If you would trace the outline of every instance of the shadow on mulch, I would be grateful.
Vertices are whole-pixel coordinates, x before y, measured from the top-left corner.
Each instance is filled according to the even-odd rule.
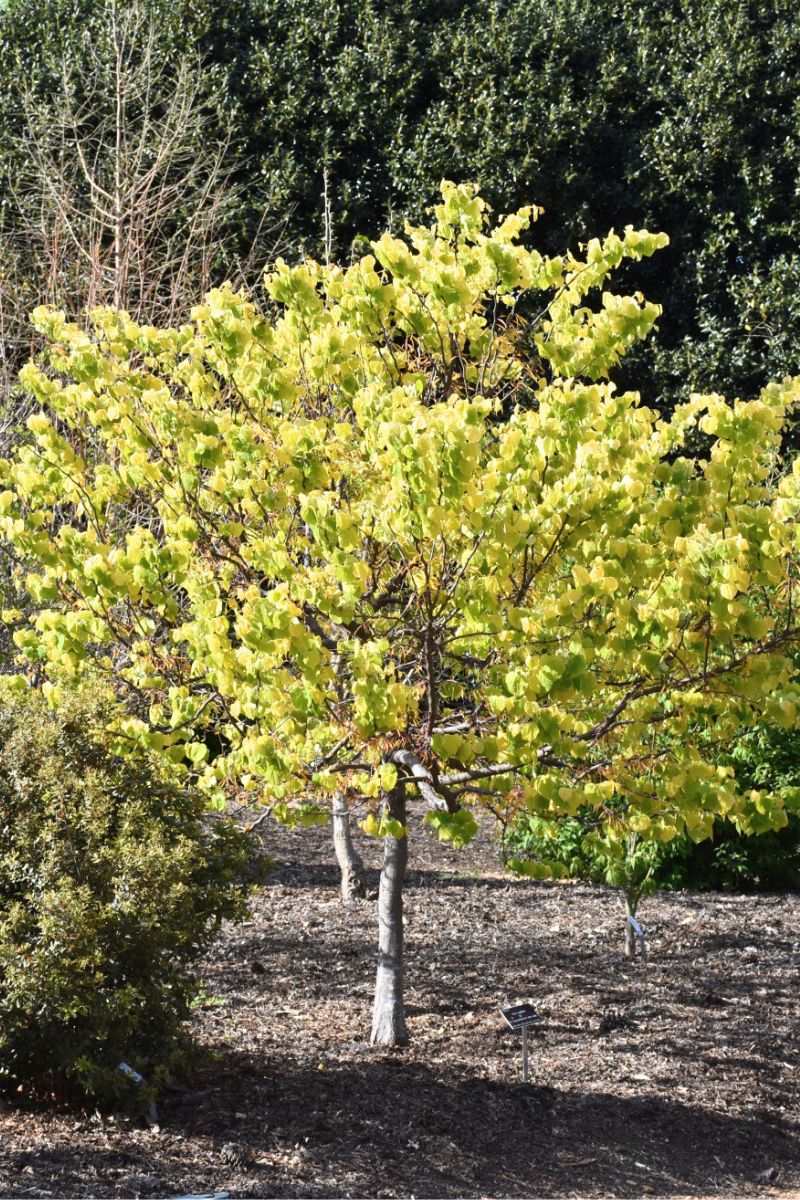
[[[615,1197],[709,1195],[718,1189],[752,1195],[766,1163],[774,1179],[800,1161],[799,1140],[755,1119],[720,1115],[695,1106],[646,1097],[621,1097],[604,1092],[585,1093],[466,1077],[444,1080],[421,1064],[403,1062],[400,1054],[365,1050],[363,1063],[319,1072],[275,1059],[265,1077],[257,1060],[232,1050],[217,1056],[213,1102],[196,1108],[165,1100],[161,1108],[169,1138],[141,1131],[136,1142],[127,1133],[125,1146],[75,1145],[0,1155],[6,1179],[26,1184],[1,1195],[153,1196],[224,1187],[236,1197],[407,1195],[448,1198],[468,1195],[556,1197],[568,1194]],[[250,1088],[263,1104],[260,1126],[234,1132],[225,1127],[230,1105],[245,1104]]]
[[[520,884],[508,878],[480,878],[470,873],[450,872],[446,870],[412,868],[408,870],[404,883],[404,893],[427,888],[440,888],[444,882],[448,887],[471,889],[478,887],[483,891],[506,891]],[[280,867],[268,880],[265,886],[315,890],[319,888],[327,888],[339,891],[339,876],[337,870],[329,865],[323,863],[292,868]],[[365,868],[364,876],[367,889],[377,889],[380,876],[379,866]]]
[[[229,1050],[216,1063],[216,1081],[223,1086],[218,1103],[224,1108],[228,1084],[240,1096],[244,1079],[266,1091],[263,1129],[242,1131],[235,1144],[243,1165],[255,1164],[266,1148],[302,1150],[304,1179],[314,1178],[317,1166],[327,1177],[340,1181],[342,1194],[447,1197],[481,1194],[495,1196],[564,1196],[566,1176],[579,1195],[636,1196],[653,1192],[663,1197],[714,1192],[715,1184],[745,1194],[755,1190],[760,1172],[769,1165],[775,1174],[800,1162],[800,1141],[791,1134],[757,1119],[711,1112],[701,1107],[648,1096],[622,1097],[602,1091],[587,1093],[465,1076],[447,1080],[418,1062],[404,1062],[401,1052],[379,1052],[364,1045],[360,1064],[332,1065],[323,1072],[302,1067],[293,1060],[271,1062],[265,1078],[251,1057]],[[191,1113],[176,1107],[167,1109],[170,1126],[195,1139],[198,1134],[224,1141],[212,1113]],[[289,1194],[308,1196],[328,1194],[305,1183]]]

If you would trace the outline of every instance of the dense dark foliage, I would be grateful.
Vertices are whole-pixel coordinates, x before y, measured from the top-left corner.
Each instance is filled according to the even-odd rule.
[[[149,0],[163,33],[163,50],[194,48],[207,60],[209,87],[218,102],[221,129],[233,133],[258,169],[247,168],[248,198],[241,211],[243,229],[259,220],[266,204],[289,218],[289,241],[318,252],[324,239],[323,174],[327,172],[335,253],[345,253],[356,235],[376,235],[388,216],[418,218],[434,197],[440,178],[471,179],[504,211],[533,199],[547,208],[541,231],[545,246],[557,251],[607,227],[646,224],[670,233],[672,250],[655,258],[636,282],[665,308],[659,337],[628,364],[648,403],[667,403],[695,388],[750,394],[769,379],[799,370],[800,222],[796,200],[800,167],[800,30],[792,1],[689,0],[679,5],[636,0],[450,0],[434,5],[418,0],[243,0],[170,4]],[[10,0],[0,19],[0,120],[4,171],[23,153],[14,122],[17,81],[31,69],[45,80],[63,46],[78,57],[110,0]]]

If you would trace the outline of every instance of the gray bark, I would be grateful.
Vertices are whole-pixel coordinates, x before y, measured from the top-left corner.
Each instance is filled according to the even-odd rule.
[[[388,835],[384,841],[384,855],[380,879],[378,903],[379,935],[379,951],[375,993],[371,1042],[380,1045],[401,1045],[409,1041],[405,1019],[403,989],[403,888],[408,852],[407,835],[398,839]],[[399,782],[387,797],[388,816],[404,824],[406,817],[404,784]]]
[[[625,938],[625,955],[629,958],[634,958],[636,952],[635,935],[634,931],[629,922],[626,921]]]
[[[635,917],[638,904],[638,896],[629,892],[625,892],[625,956],[632,959],[636,956],[636,933],[627,917]]]
[[[364,869],[362,860],[353,846],[349,810],[343,796],[337,794],[333,800],[333,836],[334,848],[341,875],[341,891],[343,902],[350,903],[365,896]]]

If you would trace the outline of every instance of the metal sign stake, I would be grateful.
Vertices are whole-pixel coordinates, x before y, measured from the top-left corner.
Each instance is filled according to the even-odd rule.
[[[527,1082],[529,1078],[528,1030],[532,1026],[540,1022],[540,1018],[536,1012],[530,1004],[525,1003],[499,1010],[507,1025],[513,1030],[522,1030],[522,1056],[523,1060],[522,1071],[523,1082]]]

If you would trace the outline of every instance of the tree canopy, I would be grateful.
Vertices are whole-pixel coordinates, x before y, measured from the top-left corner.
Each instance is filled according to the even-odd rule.
[[[33,314],[47,345],[44,362],[26,366],[21,380],[37,403],[27,439],[1,467],[0,531],[31,568],[26,581],[34,610],[5,614],[21,652],[47,679],[56,703],[59,678],[105,672],[129,706],[116,738],[162,751],[177,773],[191,772],[221,805],[240,788],[271,804],[280,820],[325,820],[325,800],[343,793],[373,799],[369,831],[404,841],[402,804],[379,811],[379,797],[417,787],[441,836],[464,843],[476,829],[472,812],[570,814],[588,803],[634,832],[667,842],[681,832],[704,838],[721,814],[754,831],[784,822],[784,797],[737,786],[733,768],[718,764],[718,748],[761,719],[792,727],[800,700],[790,651],[798,632],[795,595],[800,463],[781,469],[781,433],[800,381],[771,384],[750,402],[694,395],[667,420],[606,380],[617,361],[655,325],[658,306],[610,291],[611,272],[666,245],[665,236],[632,229],[588,242],[583,256],[544,256],[519,240],[538,212],[528,207],[489,226],[487,207],[473,187],[445,185],[433,227],[409,228],[407,241],[386,233],[352,266],[278,263],[268,276],[269,312],[227,286],[212,291],[180,329],[138,326],[124,311],[97,309],[88,333],[49,308]],[[693,459],[684,448],[697,427],[709,441],[708,455]]]

